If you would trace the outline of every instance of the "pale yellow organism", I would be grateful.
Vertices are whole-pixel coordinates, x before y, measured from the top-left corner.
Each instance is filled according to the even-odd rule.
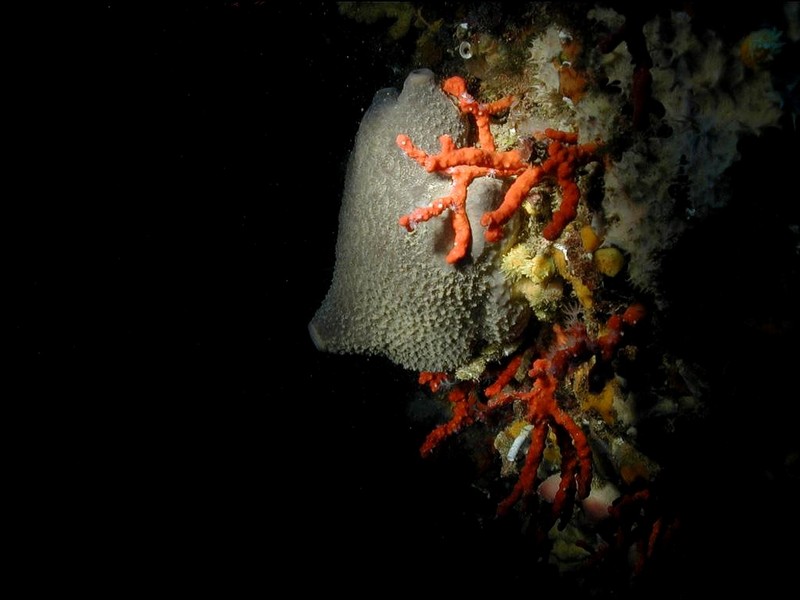
[[[595,266],[600,273],[609,277],[614,277],[621,272],[625,265],[625,258],[621,251],[614,247],[598,248],[594,253],[593,258]]]
[[[539,283],[549,280],[555,273],[555,267],[552,257],[546,254],[533,254],[528,246],[524,244],[517,244],[508,251],[503,257],[501,266],[504,272],[513,280],[517,280],[521,278],[527,278]]]
[[[599,247],[602,242],[602,240],[590,225],[585,225],[579,231],[583,248],[586,252],[591,253],[595,251]]]
[[[616,397],[619,395],[619,382],[615,379],[610,379],[599,393],[595,393],[587,392],[581,399],[581,407],[583,411],[592,410],[597,412],[608,425],[614,425],[616,418],[614,407]]]
[[[514,292],[524,297],[528,302],[531,307],[536,318],[540,321],[550,321],[554,317],[560,306],[564,295],[563,285],[560,280],[555,279],[542,283],[537,282],[529,278],[523,278],[514,284],[513,288]]]
[[[527,264],[531,259],[531,255],[527,247],[521,243],[509,249],[502,258],[501,267],[506,276],[512,280],[516,280],[526,276]]]
[[[583,307],[588,310],[592,308],[594,303],[591,289],[578,277],[571,273],[570,269],[568,268],[566,256],[561,249],[554,249],[553,256],[555,265],[560,275],[570,283],[576,296]]]

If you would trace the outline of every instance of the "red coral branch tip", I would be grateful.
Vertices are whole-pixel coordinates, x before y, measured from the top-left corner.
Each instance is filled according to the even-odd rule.
[[[445,439],[474,422],[477,409],[474,394],[465,383],[452,389],[448,394],[447,398],[451,405],[452,414],[449,420],[441,424],[430,432],[420,448],[420,453],[423,457],[429,454]]]
[[[443,91],[457,98],[459,102],[459,110],[464,114],[468,114],[474,117],[478,131],[479,142],[482,149],[488,152],[494,152],[496,148],[494,140],[490,130],[490,117],[508,109],[513,102],[513,97],[509,96],[488,104],[480,103],[468,93],[465,80],[457,76],[449,78],[443,82],[442,87]]]
[[[591,450],[586,435],[567,413],[558,407],[555,396],[558,379],[553,373],[548,359],[537,359],[530,372],[535,374],[535,380],[529,392],[517,392],[510,395],[527,405],[526,420],[533,425],[530,435],[531,443],[518,479],[509,496],[498,504],[497,515],[504,515],[521,499],[534,493],[538,479],[538,469],[544,454],[547,432],[554,431],[562,458],[560,484],[553,503],[552,512],[564,525],[571,513],[575,499],[581,500],[588,496],[592,477]]]
[[[489,398],[496,396],[501,392],[506,385],[510,383],[521,365],[522,359],[522,355],[515,356],[501,372],[493,384],[487,387],[484,391],[485,396]]]
[[[418,381],[419,385],[427,385],[432,392],[436,392],[447,379],[447,373],[441,372],[422,371],[419,376]]]
[[[627,325],[631,326],[635,325],[646,316],[646,309],[641,303],[635,303],[626,309],[622,316],[622,321]]]
[[[645,308],[642,304],[636,303],[630,306],[620,315],[616,314],[611,316],[606,323],[605,328],[605,332],[597,338],[596,343],[600,350],[601,357],[605,362],[610,361],[613,355],[621,341],[625,331],[628,328],[634,326],[642,320],[646,314]]]

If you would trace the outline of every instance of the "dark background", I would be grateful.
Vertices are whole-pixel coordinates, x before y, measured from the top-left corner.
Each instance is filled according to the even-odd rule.
[[[98,571],[127,586],[147,587],[153,576],[169,575],[170,587],[231,590],[245,582],[267,591],[290,566],[302,574],[288,579],[298,591],[314,582],[324,589],[382,594],[384,589],[534,591],[572,583],[547,580],[518,527],[493,519],[495,502],[472,485],[472,466],[456,449],[422,461],[417,450],[433,422],[409,416],[408,405],[416,392],[415,376],[377,358],[318,354],[305,330],[332,277],[339,202],[347,160],[361,116],[378,88],[402,85],[410,47],[386,39],[384,23],[371,27],[339,17],[335,3],[187,2],[148,7],[109,0],[63,44],[19,48],[39,61],[18,94],[22,139],[11,167],[25,184],[13,192],[6,224],[8,276],[12,297],[6,337],[14,351],[8,369],[19,378],[20,431],[29,432],[15,455],[42,459],[34,478],[46,493],[34,494],[54,555],[68,555],[86,543]],[[685,432],[687,448],[672,468],[687,531],[677,553],[636,590],[682,597],[692,591],[787,581],[797,553],[796,468],[784,459],[797,444],[796,344],[797,252],[790,225],[798,223],[796,193],[785,182],[796,165],[796,133],[783,131],[745,146],[731,209],[692,235],[666,267],[673,297],[671,345],[704,362],[715,385],[712,419]],[[725,15],[717,25],[732,36],[758,26],[758,17]],[[80,582],[83,568],[68,576]]]

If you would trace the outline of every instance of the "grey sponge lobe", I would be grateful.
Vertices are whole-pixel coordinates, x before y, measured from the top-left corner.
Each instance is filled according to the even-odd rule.
[[[452,182],[446,174],[429,173],[403,153],[396,144],[397,134],[408,134],[416,145],[431,153],[439,152],[438,136],[448,133],[459,146],[465,143],[466,124],[451,100],[441,91],[433,73],[425,68],[409,73],[401,93],[391,89],[379,90],[362,121],[348,165],[340,214],[334,274],[329,291],[309,325],[309,332],[317,348],[323,351],[383,356],[407,369],[419,371],[449,371],[464,365],[488,344],[510,342],[529,317],[525,306],[512,300],[509,287],[498,271],[498,245],[485,243],[479,217],[502,199],[502,182],[484,177],[473,182],[466,200],[473,233],[471,256],[452,266],[444,260],[454,241],[449,213],[420,224],[411,234],[398,224],[399,217],[448,193]]]

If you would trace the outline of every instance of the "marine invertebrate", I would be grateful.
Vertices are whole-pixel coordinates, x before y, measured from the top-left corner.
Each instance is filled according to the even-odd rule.
[[[744,38],[740,46],[740,54],[742,62],[747,66],[754,69],[771,62],[782,49],[784,45],[781,32],[773,28],[766,28],[752,32]]]
[[[607,537],[609,541],[601,543],[591,556],[590,562],[596,564],[603,562],[623,561],[632,563],[632,570],[635,575],[641,574],[653,557],[665,546],[680,526],[680,519],[672,514],[655,491],[648,487],[640,487],[631,490],[614,499],[608,510],[613,531]]]
[[[498,514],[506,514],[519,502],[532,495],[541,481],[539,471],[545,452],[548,435],[554,436],[560,455],[560,481],[552,502],[552,515],[565,525],[571,513],[574,502],[586,499],[591,489],[592,475],[592,457],[587,435],[558,401],[556,392],[568,373],[578,365],[593,359],[596,365],[609,364],[621,342],[625,330],[636,325],[645,315],[644,307],[635,303],[620,314],[614,314],[608,319],[603,333],[595,337],[589,336],[582,322],[576,320],[566,329],[556,324],[553,328],[553,339],[548,349],[532,360],[527,375],[529,382],[521,386],[515,384],[515,378],[525,361],[530,359],[529,352],[516,354],[506,365],[491,384],[484,389],[485,403],[478,401],[476,390],[463,383],[449,393],[447,399],[451,406],[452,415],[450,419],[433,430],[422,445],[421,453],[426,456],[448,437],[476,421],[485,419],[488,414],[512,405],[518,406],[515,414],[522,414],[526,425],[521,428],[507,452],[507,460],[514,461],[525,438],[530,441],[518,478],[508,496],[498,504]],[[420,383],[427,383],[431,378],[426,375],[420,378]]]
[[[447,399],[451,407],[452,415],[448,421],[439,425],[429,433],[420,449],[420,453],[424,456],[428,454],[445,438],[472,424],[480,415],[481,408],[477,400],[477,396],[474,389],[470,389],[470,385],[462,383],[448,392]]]
[[[625,44],[630,54],[633,67],[630,89],[631,94],[630,101],[632,109],[631,121],[634,129],[641,130],[645,128],[649,113],[653,110],[652,91],[652,80],[651,69],[653,65],[647,46],[647,42],[642,31],[643,26],[653,11],[652,7],[631,6],[625,15],[624,24],[620,26],[598,44],[599,50],[605,54],[611,53],[620,45]]]
[[[466,125],[430,70],[417,70],[408,76],[401,92],[386,90],[379,91],[362,121],[348,167],[339,220],[335,270],[328,293],[308,326],[314,345],[327,352],[378,355],[413,371],[439,371],[459,369],[487,346],[512,347],[529,319],[527,303],[512,296],[511,285],[496,267],[500,259],[497,249],[480,238],[472,240],[469,249],[471,260],[454,268],[442,258],[453,247],[453,234],[447,223],[430,221],[412,236],[396,225],[398,216],[411,211],[422,191],[443,196],[448,193],[449,181],[418,167],[396,148],[397,132],[406,131],[423,151],[436,144],[436,136],[445,134],[459,145],[466,139]],[[470,185],[464,218],[476,227],[481,214],[496,206],[502,182],[483,176]]]
[[[580,130],[588,130],[591,123],[600,123],[598,134],[618,150],[605,169],[603,207],[606,223],[603,245],[616,247],[625,255],[626,275],[638,289],[658,296],[661,260],[687,231],[728,203],[731,188],[721,184],[731,175],[730,167],[740,158],[738,147],[741,138],[759,135],[780,122],[780,100],[766,68],[747,68],[747,61],[767,60],[779,50],[779,36],[772,30],[760,30],[734,48],[714,31],[695,32],[690,14],[678,11],[655,13],[649,8],[639,8],[622,15],[612,10],[590,11],[593,18],[610,33],[597,45],[600,52],[616,66],[612,73],[618,87],[630,96],[623,106],[618,104],[620,95],[599,87],[590,89],[576,109]],[[607,116],[630,113],[632,123],[625,124]],[[634,65],[627,71],[618,67]]]
[[[656,503],[653,494],[683,465],[671,446],[688,419],[702,416],[703,389],[672,373],[681,358],[658,337],[681,323],[669,322],[668,255],[682,235],[727,201],[726,177],[738,156],[737,142],[776,124],[781,111],[772,79],[788,55],[758,56],[758,37],[733,45],[744,34],[722,37],[694,26],[692,16],[678,11],[592,9],[582,18],[579,6],[559,20],[540,8],[523,16],[514,32],[491,30],[501,44],[530,46],[532,59],[517,71],[483,69],[473,33],[447,41],[452,60],[447,68],[471,78],[451,77],[439,85],[431,72],[413,71],[399,95],[381,91],[364,119],[351,160],[340,219],[336,271],[329,295],[309,327],[320,349],[384,356],[402,367],[420,372],[419,381],[431,393],[415,391],[412,403],[441,399],[451,416],[425,430],[415,444],[426,458],[448,443],[480,471],[471,486],[482,493],[475,521],[533,536],[538,559],[561,570],[603,564],[606,574],[640,574],[670,538],[674,501],[692,503],[691,492],[670,490]],[[655,315],[640,328],[642,296]],[[507,519],[486,519],[487,510],[506,515]]]
[[[496,242],[503,238],[503,227],[513,216],[532,189],[546,179],[554,180],[561,192],[561,203],[542,233],[546,240],[555,240],[575,216],[581,192],[575,181],[577,167],[592,159],[598,147],[597,143],[578,145],[577,134],[550,129],[545,130],[542,137],[548,141],[546,159],[539,164],[527,164],[517,150],[498,152],[490,128],[490,117],[508,108],[513,100],[509,97],[487,104],[479,103],[467,92],[465,81],[460,77],[452,77],[443,82],[442,89],[458,99],[460,112],[473,116],[478,132],[478,147],[457,147],[450,136],[441,135],[439,154],[429,154],[414,144],[410,136],[403,134],[397,135],[397,146],[429,172],[444,172],[451,176],[452,185],[449,194],[400,217],[399,224],[410,232],[419,224],[450,209],[455,237],[453,246],[445,259],[450,263],[456,263],[465,257],[472,238],[471,226],[466,216],[467,187],[478,177],[514,178],[499,207],[484,213],[480,220],[486,241]]]
[[[488,403],[491,408],[500,407],[516,400],[524,403],[526,419],[532,426],[529,433],[531,442],[519,477],[510,494],[498,505],[498,514],[504,514],[523,497],[532,493],[538,480],[539,466],[544,453],[547,434],[551,430],[556,437],[561,457],[561,477],[559,487],[552,505],[553,514],[562,518],[571,511],[571,503],[577,498],[582,500],[588,496],[592,477],[591,454],[586,435],[570,416],[558,406],[555,395],[559,377],[563,377],[566,364],[545,358],[535,360],[529,374],[533,379],[533,383],[528,391],[517,391],[498,395]],[[580,346],[584,341],[577,341]]]

